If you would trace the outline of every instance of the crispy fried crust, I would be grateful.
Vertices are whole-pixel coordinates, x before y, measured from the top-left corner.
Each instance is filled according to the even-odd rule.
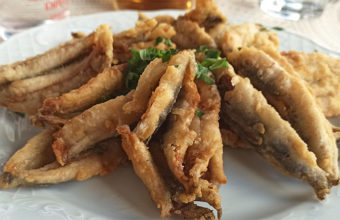
[[[63,93],[79,87],[85,83],[96,74],[93,70],[89,68],[84,70],[83,66],[76,70],[80,71],[74,72],[66,72],[71,74],[66,76],[58,76],[59,80],[62,77],[62,80],[38,90],[32,92],[22,93],[22,95],[18,95],[9,93],[8,94],[1,104],[1,105],[6,107],[11,110],[16,112],[20,112],[32,115],[36,114],[39,108],[41,107],[44,100],[49,97],[57,97]],[[45,76],[41,76],[44,80],[48,80],[49,77]],[[89,60],[85,58],[84,61]],[[11,85],[8,86],[11,87]]]
[[[289,123],[281,118],[274,108],[269,105],[263,95],[251,85],[249,80],[236,75],[230,65],[229,68],[225,68],[217,75],[219,80],[218,84],[226,85],[220,89],[225,92],[223,96],[221,118],[233,131],[243,139],[252,145],[266,160],[286,174],[300,179],[309,183],[314,189],[319,199],[324,199],[329,192],[331,184],[328,183],[327,175],[317,164],[315,155],[309,151],[307,146],[301,139]]]
[[[328,117],[332,117],[340,115],[340,60],[317,52],[309,54],[295,51],[291,51],[287,52],[283,52],[281,53],[293,67],[296,72],[307,84],[312,91],[316,98],[318,102],[321,106],[324,114]]]
[[[138,138],[136,134],[130,131],[129,127],[126,125],[118,127],[118,133],[122,135],[122,140],[123,148],[126,153],[131,161],[133,165],[135,172],[147,187],[150,193],[153,200],[161,211],[161,217],[170,217],[171,215],[170,211],[171,211],[173,207],[171,199],[171,195],[154,163],[150,153],[147,148],[145,144]]]
[[[196,22],[183,18],[179,18],[176,22],[175,26],[176,34],[172,39],[176,44],[179,48],[186,49],[196,48],[198,46],[203,45],[207,45],[212,48],[216,48],[216,45],[214,41],[209,34],[205,32],[204,28],[200,27]]]
[[[39,134],[29,140],[24,147],[18,150],[8,161],[4,167],[4,171],[14,174],[23,170],[37,169],[45,165],[54,161],[54,155],[52,150],[50,147],[53,142],[53,138],[52,135],[55,131],[55,129],[48,128],[50,129],[46,129]]]
[[[215,220],[215,217],[213,213],[210,209],[203,207],[198,206],[192,202],[193,203],[183,204],[182,204],[175,206],[175,211],[174,209],[173,213],[182,217],[185,219],[191,219],[210,220]]]
[[[187,178],[184,173],[183,169],[183,165],[184,157],[188,147],[192,145],[197,135],[194,131],[190,129],[191,122],[195,115],[200,98],[197,87],[194,81],[195,76],[197,69],[195,61],[192,61],[195,63],[193,65],[191,64],[184,77],[183,82],[183,86],[181,90],[178,98],[169,116],[167,124],[168,130],[164,135],[163,140],[163,150],[169,167],[171,171],[182,184],[184,184],[187,182]]]
[[[234,132],[229,128],[221,127],[220,130],[222,138],[223,145],[227,147],[235,148],[252,149],[254,148],[248,143],[244,141]]]
[[[117,34],[113,35],[114,40],[114,44],[113,49],[115,62],[118,63],[126,62],[130,59],[131,55],[130,48],[134,48],[138,50],[147,48],[150,46],[155,46],[155,41],[158,37],[171,38],[176,34],[175,30],[171,25],[167,23],[159,22],[155,19],[144,18],[137,21],[135,27]],[[161,43],[155,47],[159,49],[164,49],[169,47]],[[171,48],[173,48],[177,45],[172,44]],[[164,46],[166,48],[160,48]]]
[[[110,139],[97,144],[96,147],[96,151],[91,150],[83,154],[78,158],[67,165],[62,167],[55,159],[51,150],[51,140],[53,140],[52,134],[53,130],[46,130],[29,141],[23,148],[13,155],[4,168],[4,173],[0,178],[0,185],[4,188],[12,188],[20,186],[31,186],[45,184],[55,184],[72,180],[82,181],[97,175],[105,175],[109,173],[120,164],[127,159],[125,154],[121,147],[121,143],[119,139]]]
[[[234,50],[238,50],[239,48],[246,47],[254,47],[263,50],[269,48],[277,51],[279,46],[279,41],[275,32],[264,29],[262,25],[255,24],[251,23],[245,23],[243,24],[230,24],[228,30],[225,34],[222,41],[222,45],[223,53],[226,55]]]
[[[212,0],[197,0],[196,7],[195,9],[187,13],[183,16],[184,18],[190,20],[199,24],[199,26],[204,27],[206,31],[208,31],[212,28],[219,24],[226,22],[226,18],[219,9],[216,3]]]
[[[94,33],[85,37],[77,39],[73,39],[57,47],[50,50],[43,54],[33,57],[29,58],[25,61],[21,61],[8,65],[0,66],[0,84],[2,84],[39,75],[44,72],[62,65],[74,59],[84,53],[90,49],[93,43],[94,39]]]
[[[275,107],[282,117],[290,122],[292,126],[307,144],[309,150],[313,152],[316,156],[318,165],[329,174],[329,179],[332,184],[337,185],[339,181],[338,160],[338,151],[332,129],[331,125],[323,115],[313,97],[303,82],[303,81],[293,76],[284,70],[281,66],[262,51],[254,49],[243,48],[242,50],[233,52],[228,55],[228,59],[234,66],[237,73],[249,78],[254,86],[261,91],[267,99],[269,103]]]
[[[44,119],[51,115],[63,115],[75,112],[84,110],[96,104],[107,100],[107,97],[111,97],[117,92],[122,89],[123,80],[123,76],[121,71],[116,67],[111,67],[106,69],[95,77],[90,80],[85,84],[78,89],[73,90],[58,97],[54,98],[45,99],[43,105],[39,111],[39,115]]]
[[[175,102],[178,94],[181,88],[183,79],[187,68],[188,68],[189,60],[194,58],[194,54],[193,51],[183,51],[171,57],[169,64],[165,73],[161,78],[158,86],[150,98],[146,112],[142,115],[141,119],[135,129],[135,132],[139,138],[143,141],[148,139],[155,131],[165,119],[167,115],[171,110],[172,106]]]
[[[1,99],[0,104],[14,111],[30,114],[35,114],[42,104],[44,99],[51,97],[56,97],[73,89],[79,88],[82,85],[105,68],[111,66],[112,60],[112,36],[108,26],[102,24],[93,35],[93,49],[89,55],[81,60],[66,67],[62,67],[45,73],[46,75],[39,76],[35,78],[24,79],[16,81],[6,86],[5,90],[1,92]]]
[[[217,183],[226,183],[226,178],[224,174],[223,167],[223,162],[224,161],[220,160],[222,155],[219,154],[223,153],[220,151],[223,147],[221,135],[220,133],[218,119],[219,121],[220,97],[216,85],[209,85],[204,82],[200,80],[197,80],[197,84],[199,91],[201,101],[199,105],[199,109],[204,112],[204,115],[200,117],[199,130],[199,139],[188,149],[187,158],[190,162],[187,164],[191,167],[190,168],[189,174],[194,184],[197,184],[199,180],[206,171],[207,173],[209,162],[210,162],[214,170],[209,170],[211,177]],[[215,154],[217,157],[214,161],[210,161]]]
[[[149,63],[149,64],[145,69],[142,75],[141,75],[136,88],[136,92],[133,95],[133,99],[124,105],[123,108],[124,112],[129,113],[136,112],[142,114],[146,111],[147,105],[148,102],[154,89],[156,88],[158,84],[160,79],[165,72],[168,65],[167,63],[163,63],[161,59],[159,58],[158,58]]]
[[[135,114],[125,114],[122,108],[124,104],[131,100],[133,91],[124,96],[119,96],[106,102],[96,105],[92,107],[68,121],[55,135],[56,139],[52,146],[58,162],[62,165],[64,165],[69,162],[74,158],[75,158],[83,151],[89,148],[98,142],[114,136],[115,134],[116,127],[123,124],[133,124],[137,122],[141,115]]]
[[[220,102],[219,94],[215,85],[209,85],[202,81],[198,80],[197,84],[201,98],[201,101],[199,107],[205,114],[199,118],[195,116],[190,127],[198,135],[193,144],[187,150],[184,161],[184,172],[187,177],[187,182],[183,184],[187,191],[178,196],[179,201],[186,203],[191,202],[197,199],[208,202],[212,206],[219,212],[221,211],[220,200],[220,196],[218,193],[218,187],[220,183],[225,183],[226,179],[224,174],[222,161],[220,161],[220,154],[222,153],[218,148],[223,148],[221,136],[218,125]],[[208,169],[210,161],[213,163],[211,171]],[[215,156],[216,156],[215,161],[210,160]]]
[[[126,114],[123,110],[123,106],[132,100],[133,92],[126,96],[121,96],[90,108],[83,113],[69,120],[57,134],[57,138],[53,146],[58,162],[65,164],[69,159],[74,157],[82,151],[86,149],[93,144],[99,141],[112,136],[117,126],[122,124],[126,124],[130,125],[138,121],[142,113],[134,112]],[[193,51],[189,52],[183,52],[173,56],[169,62],[170,68],[168,74],[164,74],[158,87],[150,100],[148,109],[140,122],[136,133],[141,138],[150,137],[161,121],[165,119],[167,110],[169,112],[171,106],[176,99],[183,77],[188,62],[189,56],[193,56]],[[167,94],[168,99],[163,98],[166,96],[159,97],[159,94]],[[174,65],[180,65],[176,69]],[[157,105],[162,103],[162,107]],[[141,105],[141,109],[146,108]],[[147,126],[142,126],[145,122]]]

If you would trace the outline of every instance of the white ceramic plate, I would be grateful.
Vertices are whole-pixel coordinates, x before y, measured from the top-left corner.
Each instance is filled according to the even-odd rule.
[[[23,188],[0,191],[0,219],[4,220],[39,219],[73,219],[79,220],[86,219],[159,219],[159,211],[151,200],[147,190],[142,183],[134,174],[131,166],[125,165],[106,177],[96,177],[84,182],[70,182],[48,187],[34,188]],[[222,197],[223,219],[241,220],[270,219],[280,219],[291,220],[300,219],[317,220],[324,219],[331,220],[340,219],[340,187],[334,188],[326,201],[320,202],[316,200],[312,188],[302,182],[284,176],[272,168],[255,153],[248,151],[225,149],[224,158],[225,170],[228,177],[228,184],[222,186],[220,190]],[[113,32],[118,32],[133,27],[137,17],[137,13],[132,11],[104,13],[81,17],[76,17],[53,24],[36,28],[17,35],[0,45],[0,64],[11,63],[45,51],[70,38],[70,32],[77,31],[91,32],[101,23],[111,24]],[[28,139],[39,131],[30,125],[28,119],[20,116],[3,108],[0,108],[0,159],[1,167],[16,150],[23,146]],[[322,48],[311,41],[289,33],[281,31],[279,35],[281,42],[281,50],[288,50],[292,49],[307,52],[320,51],[331,55],[340,57],[340,55]],[[176,16],[181,12],[178,11],[149,12],[150,16],[161,13],[165,13]],[[333,121],[340,126],[340,117]]]

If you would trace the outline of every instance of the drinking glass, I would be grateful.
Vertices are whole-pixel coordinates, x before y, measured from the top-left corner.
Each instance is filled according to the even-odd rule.
[[[6,39],[12,35],[21,31],[28,28],[55,20],[63,19],[69,15],[68,4],[68,0],[0,0],[0,33],[2,38]]]
[[[113,6],[115,10],[126,9],[149,10],[166,9],[190,9],[194,7],[195,0],[112,0]]]
[[[328,0],[259,0],[259,4],[261,9],[267,13],[274,16],[283,18],[291,20],[297,20],[307,18],[312,18],[320,16],[322,13],[326,4],[328,3]]]

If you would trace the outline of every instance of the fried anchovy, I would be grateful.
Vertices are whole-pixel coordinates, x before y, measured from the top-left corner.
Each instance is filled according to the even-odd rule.
[[[131,132],[128,126],[126,125],[118,127],[118,133],[122,135],[122,145],[124,150],[128,156],[131,161],[133,165],[134,170],[138,177],[141,179],[148,189],[154,202],[158,205],[157,206],[161,211],[161,217],[170,217],[170,212],[173,208],[171,198],[171,194],[153,161],[152,157],[147,147],[137,136],[134,132]]]
[[[123,78],[122,72],[116,67],[111,67],[106,69],[101,73],[91,79],[84,85],[77,89],[73,90],[58,97],[45,99],[43,105],[39,110],[40,117],[47,117],[51,115],[66,115],[75,112],[82,111],[98,103],[106,101],[122,88]]]
[[[295,77],[287,72],[274,60],[262,51],[252,48],[243,48],[242,50],[234,52],[228,55],[228,59],[233,65],[237,73],[245,77],[248,77],[254,86],[262,92],[270,104],[278,111],[282,118],[289,121],[292,126],[306,143],[308,145],[308,149],[316,155],[318,165],[329,174],[329,180],[333,185],[337,185],[339,181],[338,151],[331,125],[323,114],[309,90],[301,79]]]
[[[82,181],[97,175],[105,175],[109,173],[120,164],[127,159],[125,154],[121,147],[121,143],[119,139],[109,139],[96,144],[96,147],[82,154],[75,160],[66,166],[62,166],[56,161],[52,151],[51,150],[51,145],[53,138],[52,134],[54,130],[45,130],[40,134],[33,138],[21,149],[13,155],[4,167],[4,174],[0,176],[0,185],[4,188],[12,188],[20,186],[31,186],[51,184],[56,184],[72,180]]]
[[[143,141],[147,140],[156,130],[162,123],[166,118],[177,98],[177,96],[181,88],[183,79],[189,63],[189,59],[194,56],[193,51],[183,51],[176,55],[172,56],[170,60],[166,71],[160,80],[158,86],[150,98],[146,112],[142,115],[141,119],[134,130],[138,137]]]
[[[84,53],[91,48],[94,38],[94,34],[91,34],[85,37],[71,40],[57,47],[50,50],[43,54],[33,57],[29,58],[25,61],[21,61],[8,65],[0,66],[0,84],[36,76],[41,74],[45,71],[49,70],[62,65],[70,61]]]
[[[309,151],[307,146],[287,121],[283,120],[275,109],[268,104],[262,93],[254,88],[248,79],[236,75],[231,65],[229,68],[223,68],[215,72],[215,75],[218,80],[218,84],[223,97],[221,118],[236,134],[249,143],[254,146],[255,150],[274,166],[286,174],[300,179],[310,184],[314,189],[319,199],[324,199],[329,192],[331,185],[327,178],[327,173],[320,168],[317,164],[315,154]]]

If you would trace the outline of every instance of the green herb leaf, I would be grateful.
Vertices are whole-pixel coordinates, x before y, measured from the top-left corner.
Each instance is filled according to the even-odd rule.
[[[171,39],[167,38],[159,37],[156,39],[155,46],[156,46],[160,43],[164,41],[164,43],[168,46],[172,46],[172,43]]]
[[[208,58],[213,58],[217,59],[220,55],[222,53],[218,50],[210,49],[206,51],[205,52],[205,56],[206,60]]]
[[[160,55],[161,53],[160,58],[162,58],[162,62],[166,62],[170,60],[171,56],[178,53],[179,52],[175,49],[172,49],[168,50],[161,50],[160,53]]]
[[[208,73],[209,71],[209,69],[201,64],[199,64],[197,65],[198,69],[198,70],[196,74],[196,78],[201,78],[201,76]]]
[[[178,68],[179,66],[180,65],[175,65],[175,68]]]
[[[144,70],[149,63],[156,58],[161,58],[163,62],[166,62],[170,60],[171,56],[178,53],[179,52],[175,49],[165,50],[159,50],[155,48],[151,47],[148,47],[150,48],[139,50],[138,52],[137,50],[133,48],[131,49],[132,57],[128,62],[128,67],[126,71],[126,79],[125,84],[127,89],[130,90],[136,88],[140,76],[144,71]]]
[[[285,30],[284,29],[284,28],[276,26],[275,26],[271,28],[274,30],[281,31]]]
[[[197,47],[196,50],[197,53],[204,52],[205,52],[210,48],[206,45],[201,45]]]
[[[260,30],[261,31],[269,31],[269,29],[275,30],[278,31],[283,31],[284,29],[284,28],[277,26],[267,28],[269,27],[266,27],[262,26]]]
[[[162,37],[158,37],[156,40],[155,45],[156,46],[163,41],[163,38]]]
[[[165,44],[168,46],[172,46],[172,42],[169,38],[165,38]]]
[[[208,77],[209,70],[208,68],[200,64],[197,65],[198,69],[198,70],[196,74],[196,78],[203,80],[205,82],[210,85],[214,84],[214,80],[209,76]]]
[[[222,58],[220,57],[221,53],[221,51],[213,49],[208,49],[208,46],[204,45],[202,45],[196,48],[197,53],[198,52],[204,52],[205,54],[205,59],[202,63],[198,64],[198,69],[196,74],[196,78],[198,78],[206,82],[206,83],[211,85],[214,84],[214,79],[208,75],[210,70],[219,69],[219,68],[228,67],[228,63],[226,59],[227,58]]]
[[[200,117],[204,115],[205,113],[204,112],[200,110],[196,110],[195,115],[196,117]]]
[[[228,67],[228,63],[226,59],[227,58],[221,58],[223,59],[218,59],[216,62],[209,66],[210,71],[211,70],[218,69],[224,67]]]
[[[208,68],[216,62],[217,62],[217,59],[215,58],[207,58],[200,64],[203,66]]]

